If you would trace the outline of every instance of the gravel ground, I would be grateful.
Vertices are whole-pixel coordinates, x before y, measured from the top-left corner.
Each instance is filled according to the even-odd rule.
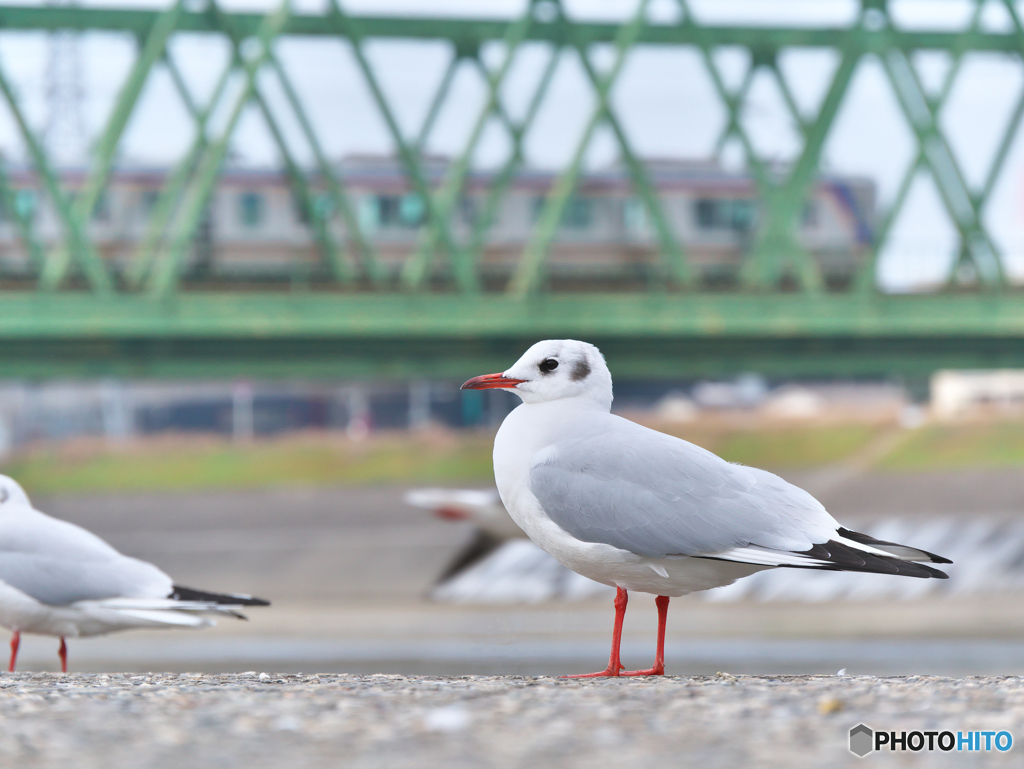
[[[584,680],[519,677],[418,677],[246,673],[235,675],[172,674],[114,675],[3,674],[0,679],[0,766],[120,769],[124,767],[399,767],[588,767],[823,767],[863,765],[847,751],[847,730],[861,722],[884,730],[1007,730],[1017,737],[1024,735],[1024,679],[1015,677],[942,678],[926,677],[891,678],[819,676],[786,677],[716,676]],[[864,761],[889,766],[1018,766],[1021,745],[1006,753],[874,754]]]

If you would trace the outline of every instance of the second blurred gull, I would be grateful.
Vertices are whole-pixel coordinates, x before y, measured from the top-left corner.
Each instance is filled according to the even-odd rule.
[[[138,628],[201,628],[215,624],[206,615],[225,615],[246,619],[237,610],[244,606],[267,606],[270,602],[247,595],[214,593],[180,586],[155,565],[122,554],[94,534],[74,524],[51,517],[35,509],[20,484],[0,474],[0,625],[12,631],[9,671],[14,671],[22,632],[60,637],[59,655],[63,672],[67,671],[66,637],[85,637]]]

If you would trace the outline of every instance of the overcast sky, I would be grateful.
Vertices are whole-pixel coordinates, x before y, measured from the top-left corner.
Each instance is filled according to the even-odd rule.
[[[648,47],[633,50],[611,97],[637,153],[658,157],[707,158],[726,116],[695,50]],[[383,123],[346,45],[336,40],[287,39],[278,50],[330,157],[358,152],[388,153],[393,150]],[[862,61],[825,147],[823,166],[832,172],[868,176],[876,181],[882,206],[891,201],[916,145],[877,61]],[[954,85],[952,98],[940,118],[968,181],[980,185],[1009,115],[1024,86],[1024,70],[1018,60],[1002,55],[969,56]],[[882,280],[889,289],[905,290],[942,277],[955,247],[953,230],[930,180],[922,175],[914,184],[904,215],[898,220],[882,265]],[[366,49],[406,136],[415,135],[451,55],[445,44],[370,41]],[[529,165],[556,169],[570,157],[594,106],[595,97],[574,54],[565,54],[525,145]],[[181,157],[194,132],[165,72],[155,70],[123,139],[121,155],[124,161],[163,165]],[[855,18],[858,3],[827,0],[706,0],[690,3],[696,16],[709,23],[847,26]],[[86,124],[92,133],[99,131],[134,57],[133,43],[127,35],[87,34],[80,41]],[[986,218],[1014,274],[1024,279],[1023,146],[1015,142]],[[757,76],[742,116],[757,148],[769,158],[785,162],[800,148],[797,132],[770,77]],[[44,124],[47,42],[42,34],[0,33],[0,63],[17,87],[32,124]],[[460,151],[486,94],[478,73],[463,65],[428,145],[428,151],[450,155]],[[512,17],[523,11],[523,0],[347,0],[351,12]],[[787,50],[780,59],[782,70],[804,113],[813,116],[837,62],[831,50]],[[228,58],[224,42],[191,34],[174,38],[171,51],[199,100],[206,100]],[[906,28],[963,29],[973,3],[954,0],[890,0],[895,23]],[[543,45],[523,45],[501,96],[512,115],[521,115],[550,53]],[[232,146],[240,162],[256,166],[279,165],[278,154],[257,112],[249,110],[239,126]],[[570,16],[614,21],[627,18],[635,0],[566,0]],[[474,158],[478,167],[494,167],[505,158],[511,145],[503,128],[490,124]],[[301,160],[310,159],[274,80],[268,77],[262,84]],[[606,130],[596,134],[586,159],[591,168],[615,162],[617,148]],[[728,83],[738,83],[749,66],[744,51],[718,52],[716,61]],[[930,87],[938,87],[950,62],[934,52],[914,60],[921,76]],[[7,110],[0,109],[0,148],[8,157],[25,157]],[[649,15],[653,22],[670,23],[678,17],[674,2],[655,0]],[[1005,29],[1008,21],[999,4],[990,2],[983,17],[987,29]],[[225,0],[225,8],[266,11],[269,2]],[[316,11],[323,5],[316,0],[294,0],[297,10]],[[496,43],[483,52],[493,67],[504,50]],[[594,52],[595,65],[605,66],[612,55],[609,47]],[[134,0],[104,5],[160,7],[164,4]],[[741,166],[742,152],[730,146],[725,161]],[[227,109],[214,116],[214,126],[223,124]]]

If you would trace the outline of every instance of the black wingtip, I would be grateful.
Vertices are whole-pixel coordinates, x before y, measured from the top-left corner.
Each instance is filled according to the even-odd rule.
[[[188,601],[197,601],[236,606],[271,606],[270,601],[243,594],[222,594],[199,590],[173,584],[172,590],[168,597],[173,600]]]
[[[930,578],[947,579],[948,575],[944,572],[921,563],[902,560],[896,557],[882,556],[865,552],[834,540],[815,545],[807,551],[797,553],[822,562],[805,568],[887,574],[920,578]]]

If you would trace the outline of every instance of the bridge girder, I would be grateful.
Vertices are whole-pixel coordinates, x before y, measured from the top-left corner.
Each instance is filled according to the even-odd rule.
[[[576,336],[600,341],[618,351],[637,376],[688,376],[742,369],[814,375],[899,373],[952,365],[1018,365],[1018,340],[1024,338],[1024,303],[1007,281],[1001,252],[986,223],[986,209],[1024,117],[1024,92],[1012,95],[1015,105],[981,185],[968,183],[939,119],[966,53],[1001,53],[1022,64],[1024,27],[1012,0],[1003,1],[1010,27],[996,31],[983,24],[980,0],[966,28],[954,32],[900,29],[881,2],[866,0],[848,27],[723,26],[699,21],[682,0],[678,23],[652,23],[642,0],[631,18],[614,24],[567,17],[558,1],[532,0],[518,20],[349,15],[337,1],[323,14],[295,13],[287,0],[269,14],[227,12],[211,0],[198,12],[181,0],[162,11],[124,8],[0,6],[0,29],[7,33],[70,30],[130,33],[138,40],[138,55],[103,128],[83,186],[74,197],[54,168],[12,85],[0,69],[0,97],[12,114],[62,226],[63,239],[52,247],[41,244],[31,217],[12,206],[12,185],[0,162],[0,194],[15,219],[35,269],[30,279],[0,286],[0,375],[127,371],[150,374],[290,370],[367,375],[427,368],[438,375],[455,375],[459,361],[494,365],[539,336]],[[687,47],[697,53],[728,116],[717,145],[738,141],[767,214],[731,293],[707,293],[696,283],[687,250],[665,215],[647,172],[608,97],[630,53],[645,46]],[[294,293],[198,290],[182,283],[182,269],[243,110],[254,104],[262,112],[297,196],[306,209],[328,280],[310,291],[307,267],[295,267]],[[827,292],[816,260],[798,243],[793,224],[821,167],[821,153],[856,70],[866,59],[878,60],[918,147],[891,204],[882,211],[858,277],[844,293]],[[351,203],[345,179],[324,154],[312,121],[275,50],[278,40],[329,36],[349,45],[410,186],[423,200],[426,218],[398,276],[389,278]],[[491,235],[493,214],[480,217],[468,239],[454,237],[450,224],[486,122],[497,119],[511,132],[511,155],[488,189],[487,210],[492,214],[523,164],[523,143],[554,68],[566,52],[578,57],[595,97],[595,108],[566,166],[558,174],[507,287],[489,290],[480,276],[481,255]],[[598,126],[610,130],[634,190],[655,230],[660,261],[641,291],[585,295],[551,291],[547,283],[548,256],[563,214],[578,184],[589,140]],[[168,178],[147,232],[126,269],[114,269],[88,238],[95,206],[109,180],[125,132],[149,77],[161,66],[170,74],[197,128],[196,140]],[[944,292],[928,296],[885,296],[878,291],[877,265],[917,175],[930,175],[958,239]],[[366,40],[383,39],[443,41],[450,51],[451,63],[415,138],[404,132],[363,48]],[[466,144],[436,190],[427,184],[422,152],[457,67],[468,64],[483,74],[488,93]],[[803,144],[783,173],[760,154],[741,118],[755,71],[776,82]],[[218,35],[234,53],[207,102],[196,100],[168,48],[175,35]],[[830,49],[838,61],[815,115],[798,109],[777,62],[780,51],[811,48]],[[550,46],[550,65],[524,118],[511,119],[501,91],[518,49],[532,41]],[[314,168],[302,168],[259,79],[269,71],[282,86],[289,114],[313,150]],[[937,93],[925,90],[911,57],[921,51],[945,51],[951,64]],[[725,47],[745,49],[752,63],[740,87],[727,85],[714,54]],[[330,212],[315,212],[312,176],[326,183]],[[497,41],[505,50],[497,66],[481,57],[481,47]],[[612,46],[612,66],[598,67],[592,53]],[[977,280],[962,292],[955,278],[966,266]],[[230,116],[214,133],[208,120],[214,112]],[[439,358],[432,365],[416,352],[429,349]],[[240,78],[241,90],[225,87],[232,76]],[[306,350],[306,364],[292,353]]]
[[[601,346],[616,376],[631,378],[701,378],[755,371],[778,377],[922,377],[939,368],[1024,367],[1024,297],[960,297],[954,314],[944,297],[772,296],[663,296],[654,303],[648,297],[604,295],[537,297],[526,302],[507,297],[243,295],[227,297],[182,294],[159,305],[143,297],[78,296],[7,297],[0,321],[0,377],[117,376],[214,378],[241,375],[270,377],[457,378],[484,371],[503,370],[539,337],[583,338]]]

